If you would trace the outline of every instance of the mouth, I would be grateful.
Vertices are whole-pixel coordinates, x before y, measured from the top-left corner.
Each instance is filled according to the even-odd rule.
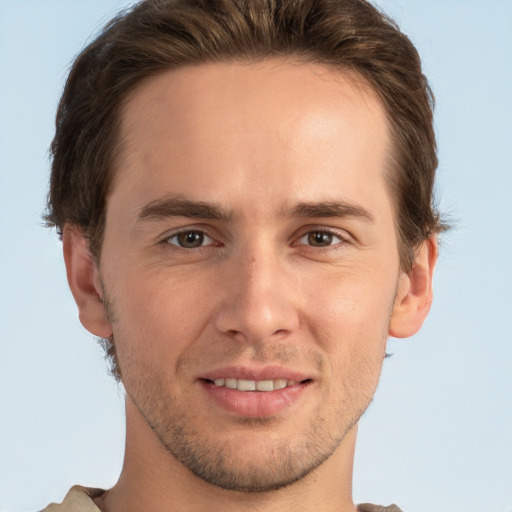
[[[205,383],[212,384],[216,387],[222,388],[223,387],[244,392],[270,392],[300,385],[304,385],[310,383],[312,379],[306,379],[298,381],[283,378],[260,380],[253,380],[232,378],[228,377],[229,378],[217,378],[212,380],[208,379],[202,379]]]
[[[243,367],[232,367],[214,371],[202,376],[198,380],[210,404],[214,405],[229,413],[238,417],[254,418],[275,416],[283,413],[298,402],[302,402],[310,394],[314,380],[309,376],[280,367],[251,368]]]

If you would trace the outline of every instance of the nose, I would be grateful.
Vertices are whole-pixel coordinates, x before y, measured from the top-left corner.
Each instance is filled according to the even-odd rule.
[[[298,296],[297,281],[278,254],[270,250],[257,249],[251,251],[245,250],[228,262],[221,294],[222,298],[215,320],[217,330],[237,340],[252,344],[262,343],[288,335],[297,329],[299,325]]]

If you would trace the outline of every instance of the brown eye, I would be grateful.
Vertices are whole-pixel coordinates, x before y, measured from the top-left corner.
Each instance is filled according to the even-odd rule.
[[[204,245],[212,243],[212,239],[204,233],[200,231],[183,231],[169,238],[168,241],[171,245],[176,245],[183,248],[189,249],[193,249],[198,248]]]
[[[333,246],[344,243],[346,240],[339,235],[333,232],[326,230],[316,230],[305,233],[297,242],[302,245],[306,245],[311,247],[322,248]]]
[[[327,246],[331,245],[333,241],[333,234],[329,232],[321,231],[316,231],[308,233],[307,238],[309,245],[320,247]]]

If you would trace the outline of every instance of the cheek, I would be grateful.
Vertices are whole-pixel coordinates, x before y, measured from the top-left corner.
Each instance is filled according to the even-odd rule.
[[[128,275],[112,292],[111,300],[114,316],[114,337],[120,360],[123,356],[123,352],[130,352],[133,357],[141,358],[147,361],[152,360],[157,364],[164,361],[170,362],[184,349],[198,338],[208,321],[208,306],[207,295],[193,279],[177,278],[169,279],[161,272],[148,272],[133,276]]]
[[[361,288],[349,286],[345,281],[344,286],[333,287],[311,298],[308,323],[314,331],[312,335],[325,356],[325,400],[344,418],[348,411],[355,411],[357,416],[363,413],[373,397],[379,380],[385,353],[389,322],[389,311],[393,301],[393,293],[389,292],[383,295],[368,293],[361,293]]]
[[[393,272],[383,272],[377,275],[368,269],[345,269],[337,274],[326,276],[323,280],[316,279],[304,283],[303,290],[306,298],[304,312],[310,318],[312,323],[320,328],[328,329],[340,335],[345,333],[357,338],[375,338],[375,334],[384,334],[383,325],[387,328],[396,293],[397,279],[393,277]]]
[[[310,289],[304,312],[306,319],[303,323],[312,330],[311,334],[328,356],[333,374],[351,373],[356,366],[365,373],[372,367],[378,374],[384,357],[388,334],[390,317],[395,295],[396,283],[394,279],[381,275],[381,279],[377,279],[369,272],[354,272],[351,276],[348,272],[341,276],[325,280],[321,285]]]

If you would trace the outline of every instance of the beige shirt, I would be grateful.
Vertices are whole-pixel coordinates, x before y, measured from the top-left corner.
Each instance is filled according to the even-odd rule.
[[[101,512],[92,500],[102,494],[104,491],[100,489],[92,489],[76,485],[71,488],[61,504],[52,503],[41,512]]]
[[[99,508],[94,504],[93,499],[101,495],[104,491],[100,489],[92,489],[79,486],[73,486],[70,490],[61,504],[51,504],[41,512],[101,512]],[[388,507],[384,507],[370,504],[362,504],[357,507],[358,512],[402,512],[395,504]]]

